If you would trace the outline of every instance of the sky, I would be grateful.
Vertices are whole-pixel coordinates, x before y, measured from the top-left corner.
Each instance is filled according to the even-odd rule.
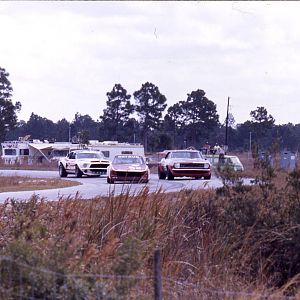
[[[204,90],[207,98],[215,103],[222,123],[226,118],[227,100],[230,96],[230,111],[237,124],[250,120],[250,112],[263,105],[275,119],[275,124],[300,123],[300,81],[300,2],[234,1],[90,1],[0,1],[0,25],[1,31],[0,54],[0,66],[8,72],[13,89],[13,102],[20,100],[22,107],[17,119],[27,121],[32,113],[56,122],[64,118],[71,122],[77,112],[83,115],[89,114],[96,122],[103,113],[107,99],[106,93],[110,91],[116,83],[120,83],[130,95],[141,88],[142,84],[148,81],[158,86],[160,92],[166,96],[168,107],[187,98],[187,94],[198,89]]]

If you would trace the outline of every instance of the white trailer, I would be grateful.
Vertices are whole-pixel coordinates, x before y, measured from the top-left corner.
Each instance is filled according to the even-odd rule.
[[[36,161],[41,163],[43,160],[50,161],[67,155],[69,151],[73,150],[80,149],[80,144],[64,143],[51,143],[47,141],[33,140],[19,140],[17,141],[6,141],[1,143],[2,151],[2,158],[5,164],[16,164],[14,163],[27,164],[25,163],[31,164]]]
[[[6,164],[23,163],[31,164],[36,161],[38,162],[56,160],[66,156],[70,151],[87,148],[87,149],[101,151],[107,159],[111,161],[116,155],[125,154],[132,154],[144,156],[144,147],[140,144],[120,143],[116,141],[106,141],[102,142],[91,140],[88,145],[76,144],[65,142],[58,142],[52,143],[47,141],[35,140],[25,140],[21,138],[17,141],[6,141],[1,144],[2,150],[2,155],[1,157]]]
[[[96,141],[90,140],[92,141],[89,141],[88,149],[93,150],[101,151],[108,160],[112,161],[113,159],[116,155],[129,154],[139,155],[145,158],[145,154],[143,145],[139,144],[124,143],[120,143],[116,141],[106,141],[102,142]]]

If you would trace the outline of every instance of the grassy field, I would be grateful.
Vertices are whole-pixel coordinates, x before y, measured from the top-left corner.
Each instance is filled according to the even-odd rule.
[[[1,158],[0,161],[0,169],[7,170],[49,170],[53,171],[58,170],[58,162],[56,161],[47,162],[45,161],[41,163],[37,163],[31,164],[26,163],[20,164],[21,163],[9,164],[5,164]]]
[[[14,300],[12,294],[34,299],[153,299],[153,252],[156,247],[162,248],[163,299],[300,299],[300,170],[289,173],[262,166],[252,172],[256,175],[254,186],[243,186],[238,175],[229,172],[218,173],[223,182],[223,187],[216,190],[183,190],[175,194],[151,193],[146,189],[133,197],[125,193],[119,196],[99,197],[92,199],[69,198],[51,202],[35,197],[23,202],[10,201],[0,206],[0,256],[5,259],[0,260],[1,287],[0,296]]]
[[[73,181],[57,179],[55,178],[51,179],[47,178],[36,178],[17,176],[3,176],[2,177],[0,173],[0,193],[4,192],[25,191],[30,191],[48,189],[62,188],[67,187],[79,185],[81,183]]]

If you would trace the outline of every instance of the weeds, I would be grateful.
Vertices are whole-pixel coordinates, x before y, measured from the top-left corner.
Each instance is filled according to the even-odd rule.
[[[64,180],[53,178],[54,179],[44,178],[35,178],[19,176],[3,176],[2,177],[0,173],[0,193],[3,192],[24,191],[33,190],[51,189],[67,187],[78,185],[81,183],[73,181],[68,180]]]
[[[15,293],[37,298],[52,299],[96,299],[95,295],[100,299],[135,299],[142,294],[144,299],[152,299],[152,259],[153,249],[158,246],[162,249],[163,262],[164,294],[166,299],[180,299],[188,297],[192,299],[227,299],[224,295],[217,297],[214,291],[224,290],[238,293],[250,291],[265,293],[269,295],[293,296],[299,294],[300,254],[300,210],[299,206],[300,184],[299,169],[287,174],[261,166],[254,184],[247,186],[242,184],[239,176],[232,176],[229,170],[221,174],[224,187],[218,190],[183,190],[177,193],[164,194],[160,191],[150,194],[146,189],[131,197],[127,191],[118,196],[99,197],[88,200],[77,198],[62,198],[54,202],[47,202],[35,196],[27,201],[17,202],[10,200],[0,206],[0,255],[11,260],[0,259],[1,286],[5,288],[6,296]],[[105,281],[92,274],[111,274]],[[180,288],[174,281],[183,283]],[[234,299],[246,299],[238,296]],[[26,263],[27,269],[22,268]],[[151,278],[145,280],[138,278]]]

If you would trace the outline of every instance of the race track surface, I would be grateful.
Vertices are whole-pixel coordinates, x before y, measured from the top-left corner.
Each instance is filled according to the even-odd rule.
[[[13,198],[16,200],[27,200],[34,194],[47,200],[57,200],[60,198],[73,197],[77,195],[84,199],[89,199],[98,196],[107,196],[112,193],[116,195],[129,191],[130,194],[137,194],[146,187],[148,188],[150,192],[154,192],[160,189],[164,192],[170,192],[179,191],[183,189],[194,189],[215,188],[223,186],[221,180],[213,176],[210,180],[197,180],[193,178],[176,178],[173,180],[159,180],[157,174],[152,174],[148,184],[129,183],[118,182],[114,184],[108,184],[106,181],[106,176],[102,175],[101,177],[87,177],[77,178],[70,174],[65,180],[79,181],[82,185],[58,189],[32,191],[10,192],[0,193],[0,202],[4,202],[7,198]],[[44,178],[59,178],[57,171],[39,171],[17,170],[0,170],[0,175],[3,176],[26,176]]]

